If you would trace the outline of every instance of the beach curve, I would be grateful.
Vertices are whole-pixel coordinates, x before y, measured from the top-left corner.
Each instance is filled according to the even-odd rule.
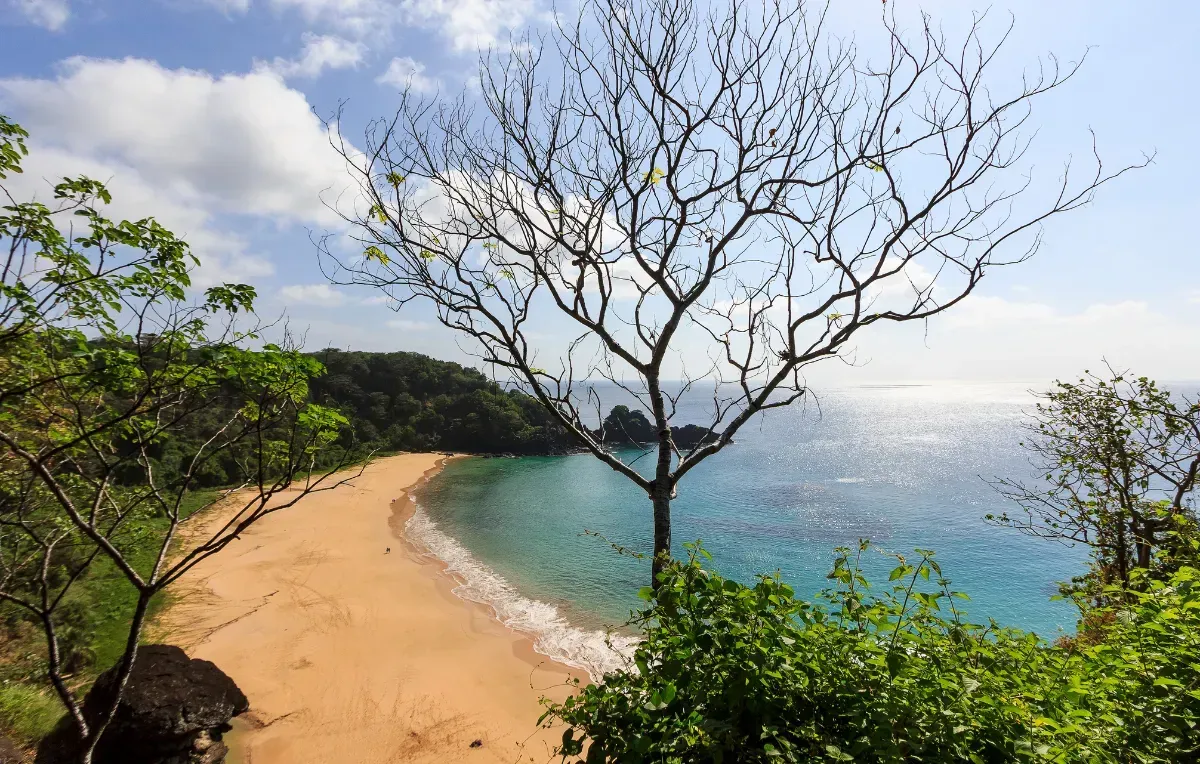
[[[157,628],[161,638],[183,646],[192,656],[213,661],[236,681],[250,699],[251,708],[230,737],[235,752],[230,763],[273,764],[359,762],[549,761],[562,730],[538,729],[539,697],[566,698],[576,679],[587,682],[587,675],[536,653],[529,637],[499,624],[490,609],[462,601],[451,592],[456,585],[420,548],[401,541],[410,490],[439,470],[446,457],[434,454],[405,454],[377,459],[347,486],[306,497],[291,508],[264,518],[221,554],[205,561],[182,579]],[[216,508],[188,532],[201,533],[207,524],[221,521],[222,511]]]

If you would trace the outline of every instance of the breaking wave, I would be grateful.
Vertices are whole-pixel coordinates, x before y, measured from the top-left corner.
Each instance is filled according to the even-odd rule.
[[[440,560],[459,582],[453,591],[459,598],[489,606],[504,625],[532,638],[537,652],[559,662],[587,671],[594,681],[599,681],[605,673],[632,667],[631,657],[637,640],[632,637],[595,630],[587,630],[571,625],[554,605],[525,597],[500,575],[474,557],[463,545],[442,530],[418,504],[413,515],[405,525],[405,535],[428,555]]]

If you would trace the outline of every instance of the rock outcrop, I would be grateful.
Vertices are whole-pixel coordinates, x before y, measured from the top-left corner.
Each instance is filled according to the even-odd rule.
[[[594,436],[606,444],[622,446],[645,446],[659,443],[658,433],[654,426],[642,411],[619,405],[613,408],[605,419],[601,428],[593,432]],[[709,432],[707,428],[694,424],[670,427],[672,440],[678,450],[690,450],[701,444],[716,440],[716,436]]]
[[[140,648],[116,714],[101,739],[95,758],[97,764],[216,764],[225,760],[227,748],[221,739],[231,718],[248,710],[248,700],[231,678],[209,661],[189,658],[180,647],[168,645],[148,645]],[[116,675],[114,668],[100,676],[84,703],[85,718],[96,721],[111,701]]]

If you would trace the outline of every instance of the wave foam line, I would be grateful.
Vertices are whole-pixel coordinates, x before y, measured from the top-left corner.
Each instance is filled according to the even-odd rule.
[[[596,630],[588,631],[571,625],[554,605],[524,597],[503,577],[479,561],[458,541],[440,529],[418,504],[405,526],[406,536],[444,564],[461,582],[452,591],[461,598],[491,607],[499,621],[510,628],[531,637],[537,652],[559,662],[587,671],[594,681],[599,681],[606,672],[630,668],[636,638]]]

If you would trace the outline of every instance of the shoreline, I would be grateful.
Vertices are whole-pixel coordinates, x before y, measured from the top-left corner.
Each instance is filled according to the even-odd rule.
[[[439,469],[428,472],[393,502],[392,532],[405,546],[406,550],[417,562],[435,568],[440,579],[447,583],[448,593],[465,606],[479,609],[489,617],[526,640],[526,658],[532,663],[546,659],[573,672],[583,683],[600,681],[606,672],[630,667],[635,637],[600,628],[587,628],[574,625],[560,613],[559,606],[529,597],[477,558],[450,534],[445,533],[421,506],[417,493]],[[470,455],[456,454],[444,460],[464,458]]]
[[[190,571],[155,626],[155,635],[185,648],[191,656],[211,660],[234,679],[251,700],[251,710],[234,723],[229,763],[267,764],[407,761],[422,762],[547,760],[562,732],[537,727],[541,696],[563,699],[589,676],[536,651],[534,637],[501,623],[492,607],[457,596],[454,590],[463,584],[446,563],[431,556],[403,531],[418,508],[413,493],[453,458],[437,454],[401,454],[373,462],[347,486],[306,497],[291,508],[262,519],[229,548]],[[192,532],[200,533],[230,511],[211,509]]]
[[[420,508],[414,492],[443,470],[445,464],[452,459],[471,458],[469,454],[455,454],[442,458],[435,467],[426,471],[419,480],[406,488],[401,496],[391,502],[392,510],[389,525],[392,535],[403,544],[406,554],[419,565],[432,569],[441,591],[458,606],[475,610],[519,637],[517,656],[535,667],[548,662],[569,673],[584,685],[598,678],[589,676],[587,668],[562,661],[537,650],[537,635],[506,624],[493,605],[460,596],[455,590],[467,583],[463,577],[450,568],[450,564],[409,536],[405,529]]]
[[[469,455],[456,454],[452,456],[444,456],[436,465],[425,472],[419,480],[406,488],[401,496],[391,501],[392,513],[389,519],[389,528],[393,537],[402,542],[406,554],[419,565],[433,569],[438,585],[438,589],[458,606],[477,610],[521,638],[514,654],[534,667],[548,661],[581,680],[584,685],[591,679],[586,672],[579,677],[580,667],[563,663],[536,650],[536,636],[505,625],[496,610],[491,605],[458,596],[454,590],[466,582],[451,569],[449,564],[410,538],[405,531],[407,524],[416,513],[418,506],[414,492],[431,478],[441,472],[445,464],[452,459],[469,458]]]

